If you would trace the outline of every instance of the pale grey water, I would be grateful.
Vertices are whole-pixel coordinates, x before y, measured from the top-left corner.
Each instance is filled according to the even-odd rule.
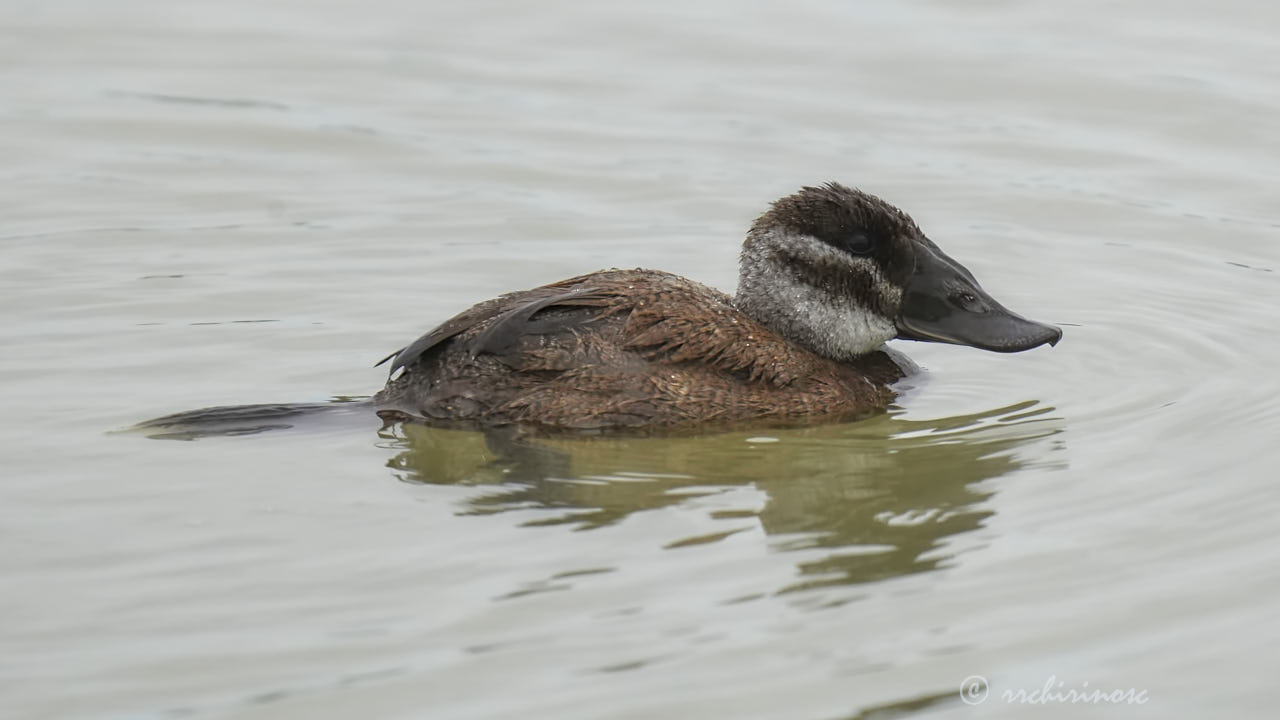
[[[0,712],[9,717],[884,718],[891,708],[930,717],[1273,717],[1280,577],[1275,307],[1280,299],[1280,139],[1279,7],[1259,2],[655,3],[167,2],[121,1],[0,4],[0,303],[5,309],[3,479],[0,483]],[[1010,308],[1067,328],[1061,345],[1016,356],[899,342],[928,372],[888,416],[844,426],[687,439],[558,443],[564,455],[503,466],[477,436],[409,428],[378,433],[376,420],[182,444],[107,433],[153,415],[213,404],[372,394],[384,379],[371,363],[473,301],[606,266],[657,266],[732,290],[738,239],[772,198],[828,178],[859,185],[901,205]],[[1064,689],[1138,689],[1145,705],[1009,704],[1000,694],[1061,681]],[[969,707],[957,690],[973,674],[989,680],[987,702]]]

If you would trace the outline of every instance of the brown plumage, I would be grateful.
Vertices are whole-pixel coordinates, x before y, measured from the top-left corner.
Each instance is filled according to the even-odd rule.
[[[846,364],[815,355],[737,310],[727,294],[672,274],[639,269],[603,271],[496,298],[462,312],[398,355],[394,369],[406,368],[374,398],[380,414],[389,419],[488,426],[513,423],[545,429],[672,428],[693,425],[848,418],[884,408],[893,396],[887,386],[903,374],[884,352],[870,353]]]

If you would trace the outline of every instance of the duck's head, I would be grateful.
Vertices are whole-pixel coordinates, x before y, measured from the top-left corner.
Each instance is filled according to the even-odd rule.
[[[778,201],[752,225],[740,256],[740,278],[735,304],[752,317],[819,354],[842,361],[867,353],[893,338],[961,344],[998,352],[1017,352],[1057,342],[1063,333],[1056,327],[1028,320],[1010,311],[986,293],[966,268],[942,252],[906,213],[872,195],[833,183],[807,188]]]

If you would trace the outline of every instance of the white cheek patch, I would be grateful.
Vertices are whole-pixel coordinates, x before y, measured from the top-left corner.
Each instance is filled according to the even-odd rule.
[[[780,266],[779,254],[767,251],[771,247],[786,247],[789,254],[810,258],[828,265],[845,265],[872,283],[863,296],[878,296],[888,301],[889,307],[896,307],[902,291],[886,279],[875,262],[867,258],[854,257],[810,236],[766,231],[755,235],[752,239],[757,245],[749,255],[744,253],[738,302],[756,317],[777,330],[825,356],[837,359],[847,359],[873,351],[898,334],[894,321],[858,304],[857,297],[838,298],[828,290],[805,283],[786,267]]]
[[[851,304],[835,304],[832,297],[822,290],[787,277],[780,282],[778,299],[784,301],[792,307],[794,329],[804,336],[805,343],[829,357],[844,359],[874,351],[897,334],[897,328],[893,321],[869,310]]]

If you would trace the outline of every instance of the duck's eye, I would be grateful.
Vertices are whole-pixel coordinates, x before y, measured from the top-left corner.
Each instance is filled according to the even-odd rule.
[[[850,233],[843,240],[842,245],[845,250],[853,254],[864,255],[871,253],[875,248],[876,244],[872,235],[865,231],[858,230]]]

